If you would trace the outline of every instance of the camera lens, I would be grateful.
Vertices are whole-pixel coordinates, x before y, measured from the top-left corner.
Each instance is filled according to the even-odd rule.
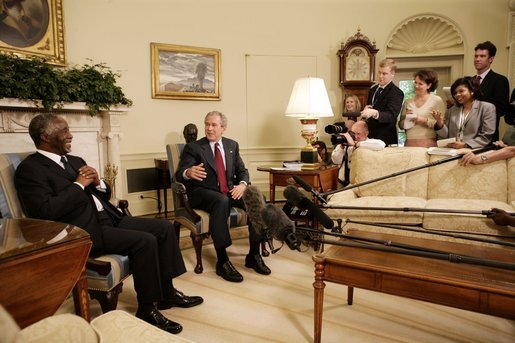
[[[344,133],[348,131],[347,127],[346,127],[345,123],[336,123],[333,125],[327,125],[325,128],[325,132],[329,134],[335,134]]]

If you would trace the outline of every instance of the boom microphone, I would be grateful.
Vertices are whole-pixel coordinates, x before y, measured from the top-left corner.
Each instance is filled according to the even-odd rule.
[[[295,187],[290,185],[285,188],[284,193],[285,198],[296,206],[302,209],[306,209],[310,211],[326,229],[333,229],[334,223],[332,219],[325,214],[322,210],[303,194]]]
[[[266,226],[271,237],[281,242],[286,243],[288,247],[292,250],[296,250],[300,251],[300,242],[295,233],[295,226],[294,224],[281,209],[272,204],[268,204],[264,206],[262,213],[262,218]]]
[[[312,194],[320,201],[325,204],[326,202],[327,204],[327,200],[321,196],[318,192],[313,189],[312,186],[305,182],[301,177],[297,175],[292,175],[293,178],[303,189]]]
[[[260,192],[258,188],[252,185],[248,185],[245,190],[242,197],[246,210],[249,219],[257,233],[261,235],[266,236],[264,232],[265,230],[265,224],[262,218],[262,210],[264,209],[265,203],[262,193]]]

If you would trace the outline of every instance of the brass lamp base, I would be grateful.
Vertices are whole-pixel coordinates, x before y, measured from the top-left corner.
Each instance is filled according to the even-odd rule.
[[[318,161],[318,152],[316,148],[310,147],[312,148],[305,147],[301,152],[301,161],[303,164],[302,169],[309,170],[313,170],[317,169],[321,166],[320,165]]]

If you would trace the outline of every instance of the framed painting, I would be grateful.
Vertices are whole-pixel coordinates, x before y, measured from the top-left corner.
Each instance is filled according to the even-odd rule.
[[[23,58],[32,57],[41,57],[46,59],[50,63],[58,65],[65,65],[65,53],[62,0],[0,0],[0,51],[17,55]]]
[[[192,100],[220,100],[220,50],[217,49],[165,44],[151,43],[152,83],[152,98]]]

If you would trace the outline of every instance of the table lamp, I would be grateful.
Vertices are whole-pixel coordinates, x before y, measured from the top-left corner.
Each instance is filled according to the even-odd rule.
[[[306,139],[307,145],[301,151],[301,160],[304,164],[302,169],[315,169],[319,167],[318,158],[318,153],[316,148],[311,145],[318,133],[317,128],[317,122],[320,117],[332,117],[333,113],[324,82],[322,78],[305,77],[296,80],[293,88],[285,114],[286,116],[295,117],[299,117],[302,125],[301,136]]]

